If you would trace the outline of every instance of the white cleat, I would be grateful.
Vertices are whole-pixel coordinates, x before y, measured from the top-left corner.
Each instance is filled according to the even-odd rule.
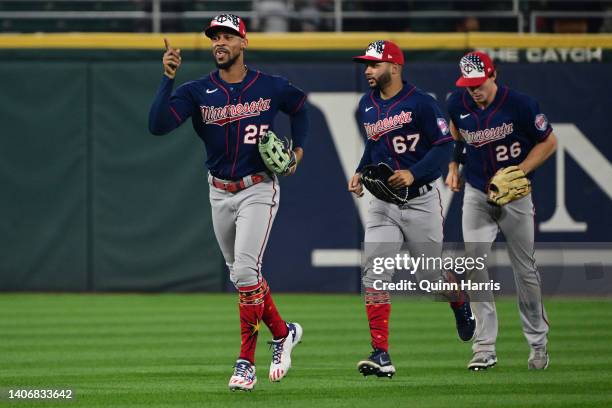
[[[234,366],[234,372],[230,380],[228,385],[230,390],[233,391],[239,390],[242,391],[251,391],[254,387],[257,382],[256,375],[256,371],[255,366],[248,361],[239,358]]]
[[[302,327],[297,323],[286,323],[289,330],[287,337],[269,342],[272,349],[272,361],[270,366],[269,377],[270,381],[277,382],[286,376],[291,366],[291,354],[292,350],[297,344],[301,342],[303,331]]]

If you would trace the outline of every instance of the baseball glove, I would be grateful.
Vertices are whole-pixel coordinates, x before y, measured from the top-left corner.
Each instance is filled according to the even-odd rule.
[[[488,188],[488,201],[499,206],[502,206],[512,201],[516,200],[525,196],[531,192],[531,183],[526,177],[525,173],[517,166],[510,166],[498,170],[495,175],[491,178]]]
[[[274,132],[268,130],[267,134],[260,138],[258,145],[260,155],[267,168],[274,173],[282,175],[287,174],[296,163],[296,156],[292,149],[292,145],[286,138],[284,142],[276,136]]]
[[[402,205],[408,203],[408,188],[393,188],[388,184],[388,180],[394,173],[391,167],[384,163],[380,163],[377,165],[367,165],[362,172],[361,179],[363,186],[376,197],[381,200],[398,205]]]

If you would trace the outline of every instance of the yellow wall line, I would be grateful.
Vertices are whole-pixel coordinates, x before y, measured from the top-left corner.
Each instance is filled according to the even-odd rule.
[[[296,51],[309,50],[355,50],[364,49],[370,41],[378,39],[387,39],[397,42],[400,47],[407,50],[431,49],[450,50],[463,50],[469,48],[599,48],[612,49],[612,35],[604,34],[579,35],[476,33],[391,33],[372,32],[368,33],[289,33],[279,34],[273,33],[252,33],[248,35],[250,50],[292,50]],[[163,48],[163,38],[168,37],[174,47],[190,50],[207,49],[211,43],[203,34],[183,33],[151,34],[121,33],[50,33],[48,34],[0,34],[0,49],[134,49],[151,50]]]

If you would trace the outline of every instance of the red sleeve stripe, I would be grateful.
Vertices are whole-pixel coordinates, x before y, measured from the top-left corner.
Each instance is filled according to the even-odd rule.
[[[182,122],[182,120],[180,116],[172,106],[170,106],[170,110],[173,115],[178,123],[179,124],[183,123]]]
[[[545,134],[540,138],[540,142],[542,142],[548,138],[552,132],[552,127],[549,127],[545,132]]]
[[[433,145],[438,145],[449,141],[453,139],[452,136],[449,136],[438,140],[433,143]]]
[[[304,95],[302,99],[300,101],[297,106],[292,112],[291,114],[294,114],[298,112],[302,107],[306,99],[306,95]]]

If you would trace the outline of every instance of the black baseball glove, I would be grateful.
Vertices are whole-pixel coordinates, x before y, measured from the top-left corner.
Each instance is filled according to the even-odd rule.
[[[398,205],[402,205],[408,202],[408,187],[394,188],[388,184],[388,180],[394,173],[391,167],[384,163],[380,163],[377,165],[367,165],[362,172],[361,180],[364,187],[377,198],[384,201]]]

